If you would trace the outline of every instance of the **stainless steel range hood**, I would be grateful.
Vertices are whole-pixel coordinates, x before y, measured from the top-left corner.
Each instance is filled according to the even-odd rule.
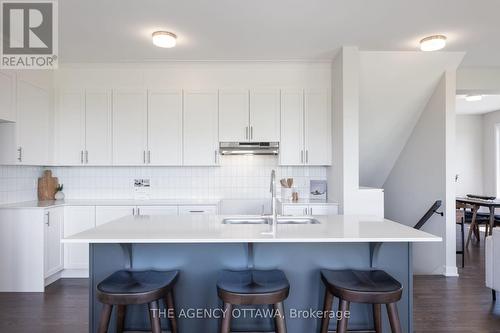
[[[219,150],[221,155],[277,155],[279,152],[279,142],[220,142]]]

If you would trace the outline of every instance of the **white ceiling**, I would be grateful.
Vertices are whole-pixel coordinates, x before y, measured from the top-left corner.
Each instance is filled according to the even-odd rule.
[[[142,1],[132,0],[59,0],[60,61],[67,62],[160,61],[165,60],[320,60],[331,59],[341,45],[357,45],[362,50],[413,51],[417,49],[419,38],[438,33],[446,34],[450,40],[446,51],[467,51],[463,66],[500,66],[500,45],[498,41],[500,0],[421,0],[417,1],[387,0],[370,1],[362,0],[256,0],[252,1],[222,0],[187,0],[177,1],[155,0]],[[166,29],[178,34],[178,46],[173,49],[161,49],[152,45],[150,36],[153,30]]]
[[[465,100],[464,95],[458,95],[456,99],[456,114],[467,114],[471,115],[478,114],[482,114],[494,111],[500,110],[500,95],[483,95],[483,99],[481,101],[469,102]]]

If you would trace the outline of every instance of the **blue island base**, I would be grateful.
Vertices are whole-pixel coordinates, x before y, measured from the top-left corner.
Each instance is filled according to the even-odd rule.
[[[324,295],[324,287],[320,279],[320,269],[367,269],[372,267],[384,270],[400,281],[404,288],[403,295],[398,307],[401,324],[404,332],[412,332],[412,296],[411,243],[254,243],[158,244],[106,244],[96,243],[90,245],[90,304],[89,332],[97,332],[101,304],[95,299],[95,289],[97,284],[116,270],[132,268],[133,269],[179,270],[180,274],[174,292],[179,329],[180,333],[218,333],[222,304],[217,295],[216,282],[219,271],[226,269],[280,269],[284,271],[291,285],[290,294],[284,304],[288,333],[319,333]],[[232,322],[232,331],[273,331],[273,321],[267,307],[242,307],[234,313],[236,317]],[[373,330],[371,305],[352,303],[350,309],[349,330]],[[149,320],[147,306],[136,305],[127,307],[125,327],[128,330],[149,330]],[[384,332],[390,331],[385,306],[382,313]],[[115,331],[114,311],[113,312],[109,331]],[[168,319],[162,319],[163,331],[169,328]],[[330,330],[335,330],[336,320],[330,320]],[[334,304],[334,310],[338,309],[338,298]]]

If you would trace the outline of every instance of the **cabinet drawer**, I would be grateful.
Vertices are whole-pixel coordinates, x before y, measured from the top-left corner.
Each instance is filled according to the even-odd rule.
[[[178,210],[177,206],[138,206],[137,209],[136,214],[139,215],[167,215],[171,216],[174,215],[174,216],[178,215]]]
[[[309,211],[311,216],[312,215],[338,215],[338,206],[334,205],[311,205]]]
[[[308,215],[308,208],[310,208],[306,205],[297,205],[293,204],[295,205],[283,205],[283,215],[288,216],[299,216]]]
[[[181,215],[190,215],[194,214],[203,215],[216,215],[217,213],[217,207],[215,206],[179,206],[178,211],[180,216]]]

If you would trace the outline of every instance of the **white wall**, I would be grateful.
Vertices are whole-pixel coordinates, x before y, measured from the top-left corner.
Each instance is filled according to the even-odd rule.
[[[500,123],[500,111],[496,111],[483,115],[483,122],[482,126],[483,132],[482,142],[483,152],[483,184],[484,194],[487,195],[499,196],[500,195],[497,191],[497,167],[496,158],[498,153],[497,148],[496,128]]]
[[[366,52],[360,52],[359,87],[359,131],[361,135],[359,139],[360,185],[380,188],[384,183],[417,122],[422,111],[435,89],[445,70],[456,70],[463,57],[464,53],[442,52],[433,53],[419,52]]]
[[[458,181],[456,184],[456,191],[457,195],[465,195],[470,193],[477,194],[483,194],[484,190],[483,185],[483,115],[457,115],[456,120],[456,150],[455,154],[456,162],[456,171],[458,175]]]
[[[423,230],[442,237],[444,241],[439,243],[419,244],[414,244],[414,273],[419,274],[437,274],[456,275],[455,242],[455,205],[454,164],[453,155],[455,151],[455,115],[454,111],[455,91],[455,72],[446,72],[442,77],[433,94],[420,116],[384,185],[386,217],[410,226],[414,226],[432,204],[437,200],[443,200],[443,205],[441,210],[445,211],[445,217],[434,215],[423,228]]]

